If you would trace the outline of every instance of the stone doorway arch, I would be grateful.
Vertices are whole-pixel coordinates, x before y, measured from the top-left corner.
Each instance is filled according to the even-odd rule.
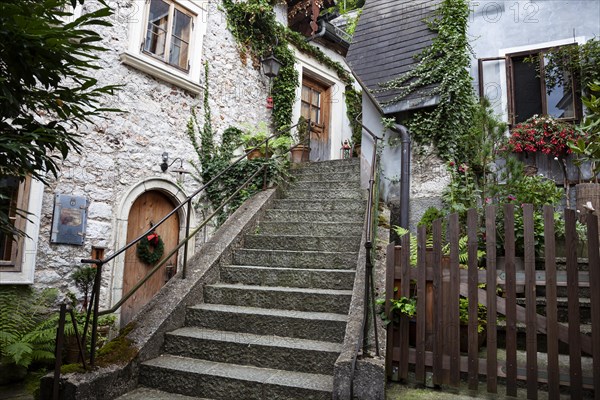
[[[122,248],[131,240],[143,233],[143,230],[136,233],[130,227],[130,222],[137,224],[139,229],[141,219],[149,223],[151,218],[156,218],[155,223],[163,217],[167,212],[187,200],[187,195],[174,183],[162,178],[151,178],[135,185],[127,191],[118,205],[116,219],[116,224],[115,250]],[[112,281],[110,287],[110,306],[115,305],[132,286],[130,279],[126,275],[128,269],[126,265],[136,258],[135,247],[120,255],[114,260],[113,267]],[[136,300],[141,303],[133,307],[127,302],[116,312],[122,326],[129,322],[135,314],[152,296],[147,295],[155,290],[149,288],[147,293]],[[173,218],[177,223],[173,223],[170,218],[164,223],[171,223],[169,236],[175,236],[179,239],[185,237],[185,228],[187,207],[183,207]],[[154,204],[163,203],[155,217],[152,213],[148,215],[140,215],[136,210],[144,207],[144,203],[149,201]],[[183,258],[183,251],[179,251],[177,258],[172,260],[173,265],[176,269],[180,268]],[[189,242],[188,261],[193,255],[195,246],[194,239]],[[195,215],[192,209],[190,221],[192,230],[196,223]],[[151,285],[158,291],[163,286],[155,282]],[[156,231],[162,236],[167,232]],[[169,251],[166,244],[165,252]],[[162,273],[158,270],[157,276]],[[131,214],[133,210],[135,217]],[[148,271],[152,268],[148,266]]]

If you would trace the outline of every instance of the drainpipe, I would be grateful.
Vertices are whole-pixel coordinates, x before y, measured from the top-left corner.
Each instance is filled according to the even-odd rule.
[[[401,162],[400,185],[400,221],[399,225],[405,229],[409,229],[409,206],[410,184],[410,166],[411,144],[410,134],[407,128],[400,124],[396,124],[391,129],[400,135],[401,143]]]
[[[326,34],[326,25],[321,21],[318,22],[320,31],[311,36],[305,39],[307,43],[308,42],[315,40],[314,39],[322,37]]]

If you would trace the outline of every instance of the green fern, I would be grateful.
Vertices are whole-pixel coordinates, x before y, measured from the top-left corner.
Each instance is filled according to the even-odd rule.
[[[53,351],[56,332],[56,325],[48,325],[48,307],[56,297],[56,290],[33,291],[30,287],[20,286],[3,286],[0,291],[0,354],[2,358],[21,366],[28,367],[33,361],[52,361],[54,357]]]
[[[410,233],[410,263],[414,268],[417,264],[417,255],[418,251],[417,248],[418,242],[417,237],[408,230],[399,226],[394,226],[393,229],[400,237]],[[459,262],[462,266],[468,264],[468,236],[463,236],[459,238],[458,248],[459,247]],[[450,244],[448,243],[442,247],[442,254],[446,255],[450,255]],[[478,249],[477,252],[477,259],[480,260],[486,255],[485,251]],[[426,247],[430,247],[433,246],[433,237],[427,236]]]

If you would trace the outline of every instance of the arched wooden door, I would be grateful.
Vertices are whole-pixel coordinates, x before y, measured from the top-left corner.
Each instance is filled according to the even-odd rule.
[[[174,204],[166,195],[158,191],[148,191],[139,196],[132,206],[128,218],[127,243],[133,240],[174,209]],[[156,272],[121,308],[121,326],[126,325],[149,300],[156,294],[169,278],[167,268],[171,268],[173,274],[177,266],[177,254],[174,254],[161,270]],[[137,257],[137,245],[126,250],[123,281],[123,296],[127,293],[154,267],[144,263]],[[179,217],[176,213],[155,230],[164,242],[164,255],[168,254],[177,244],[179,239]]]

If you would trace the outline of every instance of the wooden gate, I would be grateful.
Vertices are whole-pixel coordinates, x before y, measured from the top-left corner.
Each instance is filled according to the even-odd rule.
[[[502,251],[497,252],[496,228],[497,210],[494,206],[486,208],[485,225],[481,230],[476,210],[470,210],[467,215],[467,226],[461,230],[457,214],[450,215],[446,225],[440,220],[434,222],[432,234],[428,237],[425,227],[418,228],[416,258],[409,234],[401,237],[401,246],[389,245],[387,255],[386,295],[385,310],[387,317],[394,320],[392,299],[416,297],[416,318],[411,320],[406,314],[395,315],[400,318],[388,325],[386,368],[388,378],[406,380],[410,368],[414,367],[416,381],[425,383],[427,373],[431,373],[434,385],[459,385],[461,378],[466,378],[470,389],[478,390],[480,376],[486,376],[488,392],[496,393],[499,377],[505,382],[507,396],[516,396],[517,381],[525,381],[528,399],[537,399],[538,383],[547,384],[550,398],[557,399],[561,388],[569,390],[572,398],[582,398],[585,390],[595,390],[595,399],[600,399],[600,289],[600,263],[597,216],[590,214],[586,216],[589,271],[579,269],[577,255],[576,213],[572,210],[565,210],[566,269],[558,270],[557,265],[553,209],[548,206],[544,208],[544,252],[536,267],[534,227],[534,211],[532,205],[523,205],[523,219],[524,271],[515,271],[515,210],[512,204],[503,208],[505,234]],[[590,306],[591,332],[581,332],[580,315],[580,288],[590,288]],[[479,350],[478,315],[482,310],[487,322],[484,336],[487,340],[485,358]],[[558,291],[566,291],[568,321],[560,322],[558,313]],[[505,325],[505,359],[498,358],[498,324]],[[538,335],[546,338],[547,368],[538,360]],[[525,335],[526,362],[517,361],[518,335]],[[464,306],[468,299],[468,323],[461,327],[459,306]],[[496,270],[496,255],[505,255],[506,261],[505,270]],[[478,244],[481,240],[485,242],[485,263],[478,259]],[[559,367],[559,350],[568,361],[568,368]],[[582,356],[592,360],[590,369],[582,370]],[[468,237],[466,248],[461,251],[461,232]],[[525,289],[524,296],[518,297],[517,288],[521,284]],[[467,258],[466,265],[461,265],[460,258]],[[461,337],[467,339],[461,351]],[[416,325],[414,332],[411,336],[411,324]]]
[[[157,222],[174,209],[172,201],[163,193],[156,191],[148,191],[138,197],[132,206],[128,217],[127,244],[149,229],[152,224]],[[151,278],[123,305],[121,313],[121,326],[126,325],[137,313],[160,289],[176,271],[177,263],[177,253],[166,263],[163,271],[159,271]],[[123,281],[123,294],[127,293],[153,268],[138,259],[136,245],[126,251]],[[164,254],[168,253],[178,244],[180,224],[178,215],[176,213],[155,230],[164,242]]]

